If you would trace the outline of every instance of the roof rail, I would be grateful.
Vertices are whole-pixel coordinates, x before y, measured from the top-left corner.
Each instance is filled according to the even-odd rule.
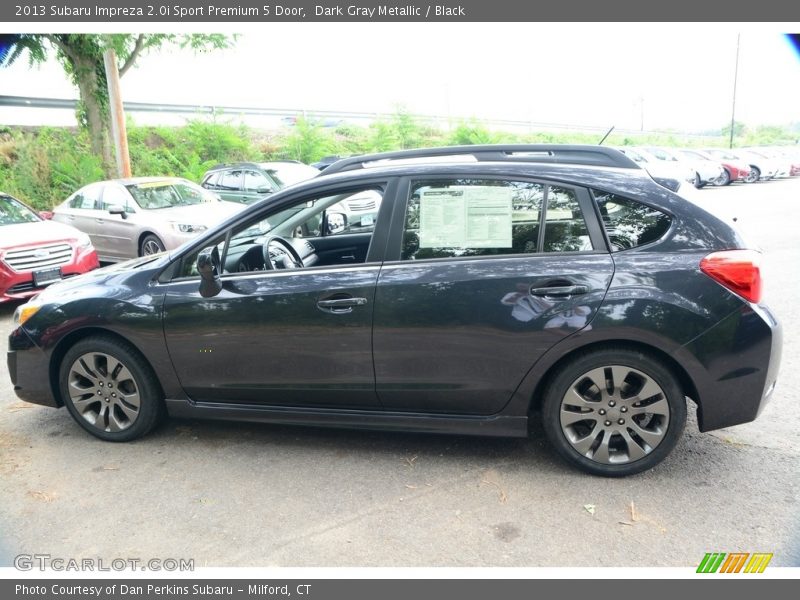
[[[214,170],[224,168],[243,168],[247,167],[256,168],[260,168],[259,163],[248,161],[236,161],[238,162],[226,163],[221,163],[213,166],[206,170]]]
[[[367,167],[372,163],[425,158],[455,156],[472,156],[477,161],[503,161],[569,164],[614,167],[630,169],[641,169],[639,165],[621,152],[612,148],[592,145],[530,144],[495,144],[427,148],[363,155],[350,157],[339,160],[324,170],[324,175]]]

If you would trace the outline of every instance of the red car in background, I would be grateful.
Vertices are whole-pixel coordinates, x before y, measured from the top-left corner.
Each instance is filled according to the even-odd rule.
[[[99,266],[97,254],[88,236],[70,226],[43,219],[19,200],[0,192],[0,303],[11,300],[24,299],[34,295],[48,285],[69,277],[87,272]]]
[[[720,186],[729,184],[735,181],[743,181],[750,175],[751,169],[749,164],[735,155],[723,149],[717,148],[709,148],[704,150],[709,155],[723,166],[725,172],[714,184]]]

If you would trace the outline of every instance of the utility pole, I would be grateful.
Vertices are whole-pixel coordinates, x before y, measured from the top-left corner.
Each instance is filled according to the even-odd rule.
[[[119,75],[115,51],[109,47],[104,53],[104,61],[108,90],[111,115],[111,128],[115,151],[118,176],[123,178],[132,177],[128,147],[126,125],[119,81]]]
[[[738,75],[739,59],[740,37],[740,32],[737,36],[736,57],[733,91],[732,98],[732,111],[730,133],[729,149],[733,148],[734,135],[735,117],[736,96]]]

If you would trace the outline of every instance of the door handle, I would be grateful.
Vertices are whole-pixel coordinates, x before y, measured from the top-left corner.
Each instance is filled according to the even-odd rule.
[[[99,224],[104,224],[104,219],[98,218],[96,218],[96,222]]]
[[[586,294],[589,291],[587,286],[581,285],[570,285],[568,286],[556,286],[533,288],[530,289],[530,294],[534,296],[555,297],[564,297],[565,299],[574,295]]]
[[[351,313],[354,306],[361,306],[367,304],[367,299],[362,297],[349,297],[345,298],[340,298],[321,300],[317,301],[317,307],[326,312],[338,314],[344,314]]]

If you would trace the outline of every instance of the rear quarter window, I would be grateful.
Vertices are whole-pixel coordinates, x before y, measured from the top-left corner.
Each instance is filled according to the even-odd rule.
[[[593,195],[597,204],[612,252],[629,249],[645,245],[658,240],[669,230],[671,223],[671,217],[662,211],[633,200],[614,194],[593,190]]]

